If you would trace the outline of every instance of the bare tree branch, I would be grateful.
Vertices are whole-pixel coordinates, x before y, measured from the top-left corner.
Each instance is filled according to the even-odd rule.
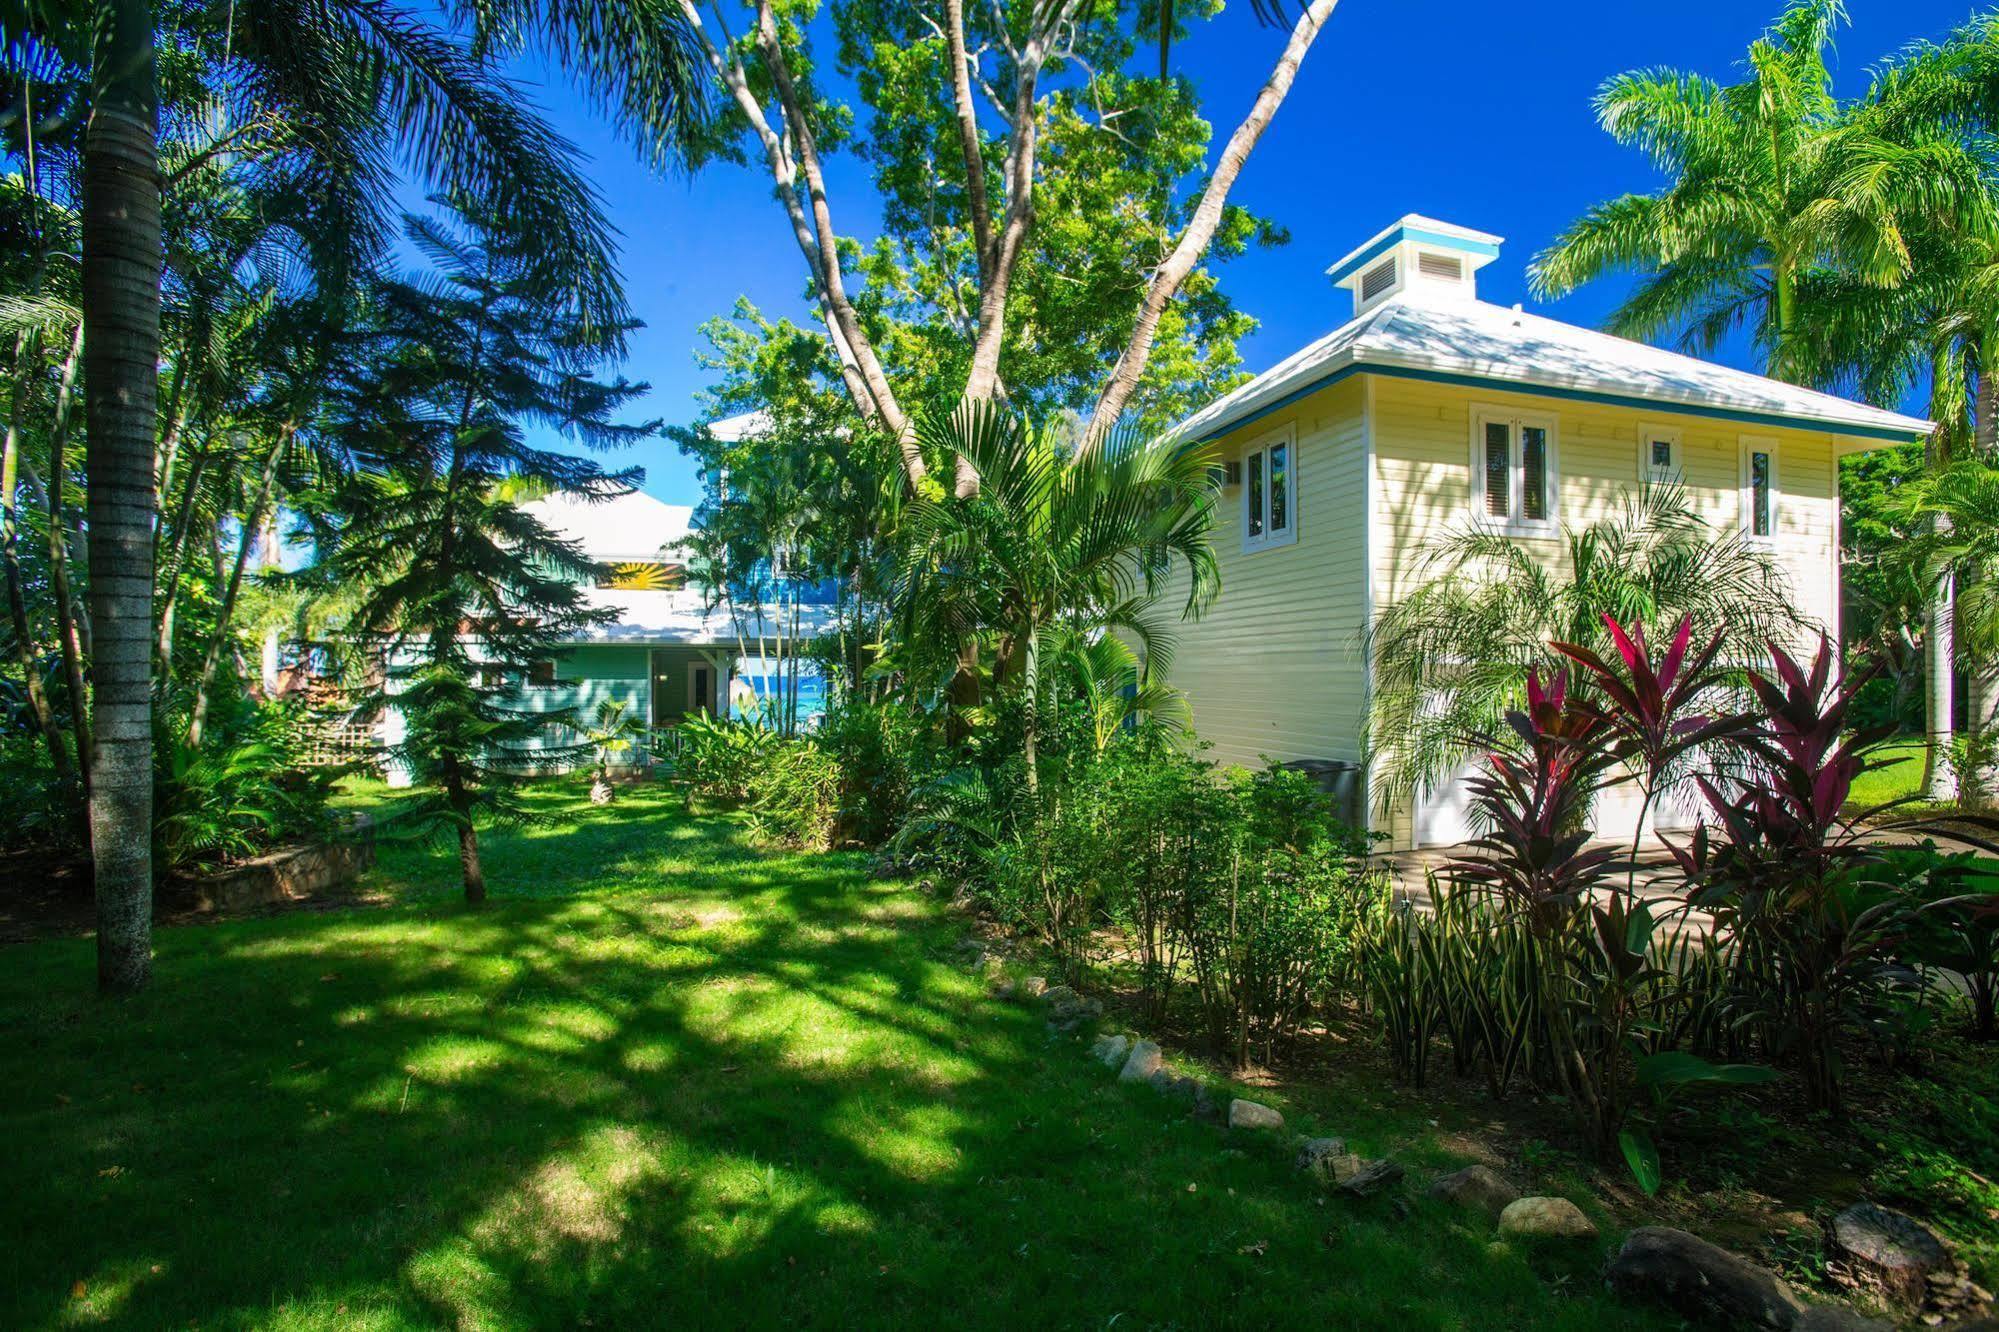
[[[1285,47],[1247,115],[1232,134],[1193,213],[1173,249],[1153,273],[1132,334],[1091,417],[1083,448],[1089,449],[1101,441],[1118,420],[1145,371],[1162,314],[1207,249],[1221,221],[1229,195],[1250,154],[1288,94],[1303,59],[1339,0],[1312,0],[1298,17]]]
[[[902,409],[847,295],[816,142],[784,54],[776,21],[768,0],[759,0],[757,19],[757,45],[771,77],[805,181],[819,257],[820,289],[886,428],[895,435],[910,485],[919,485],[927,473],[911,420]]]
[[[946,0],[947,50],[951,64],[953,100],[967,182],[968,209],[982,286],[988,281],[996,258],[982,144],[977,120],[965,34],[964,0]]]

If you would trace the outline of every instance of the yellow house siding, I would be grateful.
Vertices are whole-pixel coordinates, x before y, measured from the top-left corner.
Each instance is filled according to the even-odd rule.
[[[1274,758],[1359,758],[1364,727],[1364,670],[1356,642],[1366,609],[1365,480],[1361,383],[1351,378],[1220,438],[1217,457],[1234,461],[1289,428],[1296,448],[1295,537],[1293,544],[1249,552],[1243,550],[1243,485],[1231,485],[1220,492],[1213,540],[1221,575],[1221,594],[1202,620],[1175,626],[1177,646],[1168,679],[1187,695],[1196,729],[1217,762],[1258,766],[1264,754]],[[1185,598],[1184,572],[1159,604],[1170,612]]]
[[[1476,406],[1511,408],[1555,417],[1558,478],[1556,518],[1574,528],[1605,518],[1640,485],[1640,429],[1656,426],[1679,432],[1683,481],[1692,504],[1719,533],[1740,527],[1743,442],[1748,437],[1775,441],[1777,457],[1777,524],[1772,546],[1787,574],[1797,606],[1808,619],[1832,633],[1837,627],[1837,480],[1834,438],[1824,433],[1756,426],[1634,408],[1586,405],[1485,387],[1471,389],[1379,376],[1374,392],[1377,549],[1375,557],[1375,596],[1384,606],[1423,582],[1423,544],[1434,532],[1470,521],[1472,416]],[[1566,557],[1559,537],[1526,536],[1521,542],[1557,561]]]
[[[1425,545],[1436,533],[1471,522],[1473,414],[1481,408],[1536,413],[1554,423],[1557,521],[1573,528],[1604,518],[1639,489],[1646,468],[1641,448],[1661,429],[1678,443],[1677,469],[1693,505],[1718,533],[1742,527],[1745,440],[1775,447],[1776,531],[1770,545],[1787,574],[1795,603],[1809,621],[1837,635],[1837,436],[1821,431],[1753,426],[1690,414],[1576,402],[1492,386],[1462,387],[1361,372],[1219,438],[1217,458],[1235,462],[1288,429],[1295,444],[1297,540],[1289,546],[1243,551],[1243,485],[1222,491],[1213,538],[1222,580],[1221,595],[1201,621],[1176,625],[1177,648],[1168,678],[1187,695],[1196,730],[1216,760],[1255,766],[1263,758],[1359,758],[1364,751],[1367,674],[1358,641],[1369,616],[1423,582]],[[1375,816],[1394,846],[1413,842],[1412,810],[1406,805]],[[1567,558],[1559,535],[1517,538],[1552,562]],[[1168,613],[1184,598],[1184,570],[1166,591]]]
[[[1575,528],[1608,516],[1641,485],[1641,445],[1658,427],[1678,436],[1681,472],[1690,501],[1717,532],[1734,532],[1741,527],[1744,439],[1774,442],[1776,455],[1776,529],[1771,545],[1788,577],[1794,602],[1809,622],[1837,635],[1837,440],[1824,432],[1745,425],[1684,414],[1584,404],[1490,387],[1467,388],[1376,375],[1372,396],[1375,538],[1373,588],[1377,606],[1407,595],[1425,580],[1424,547],[1431,535],[1471,521],[1473,418],[1480,406],[1531,412],[1554,418],[1557,485],[1555,518]],[[1384,826],[1395,846],[1409,845],[1414,834],[1407,806],[1392,811]],[[1551,561],[1566,561],[1565,545],[1558,535],[1516,538]]]

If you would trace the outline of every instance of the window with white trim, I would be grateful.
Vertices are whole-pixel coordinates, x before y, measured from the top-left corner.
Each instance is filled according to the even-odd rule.
[[[1474,513],[1482,520],[1515,532],[1540,533],[1552,531],[1556,521],[1559,475],[1555,417],[1549,415],[1484,408],[1473,411],[1472,452],[1472,500]]]
[[[1777,441],[1773,438],[1744,436],[1741,443],[1741,521],[1744,535],[1756,541],[1775,540],[1781,491],[1779,482]]]
[[[1641,480],[1654,485],[1674,483],[1683,479],[1682,439],[1678,429],[1648,423],[1639,428],[1639,472]]]
[[[1242,462],[1243,522],[1243,550],[1251,551],[1289,544],[1295,540],[1297,470],[1295,441],[1288,429],[1245,452]]]

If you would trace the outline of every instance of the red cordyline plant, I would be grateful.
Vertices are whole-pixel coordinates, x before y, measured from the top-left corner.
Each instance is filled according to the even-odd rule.
[[[1567,674],[1559,671],[1544,685],[1537,671],[1529,674],[1527,707],[1506,717],[1521,747],[1486,746],[1485,771],[1467,785],[1490,830],[1469,844],[1474,852],[1447,867],[1463,882],[1492,892],[1526,919],[1538,1025],[1558,1086],[1578,1112],[1597,1152],[1605,1155],[1620,1133],[1629,1103],[1625,1048],[1637,1010],[1632,1000],[1646,968],[1643,942],[1634,951],[1628,941],[1624,913],[1615,902],[1608,910],[1592,900],[1618,857],[1610,848],[1592,847],[1583,815],[1615,760],[1602,713],[1569,695]]]
[[[1461,880],[1495,890],[1524,911],[1537,934],[1551,935],[1573,918],[1616,858],[1615,851],[1587,846],[1591,835],[1581,819],[1613,758],[1605,745],[1606,725],[1600,714],[1569,697],[1567,673],[1558,670],[1544,686],[1537,670],[1528,675],[1526,709],[1507,713],[1507,724],[1523,745],[1517,752],[1487,738],[1484,772],[1467,780],[1467,789],[1491,829],[1467,844],[1476,854],[1453,859],[1445,868]]]
[[[1670,1001],[1670,978],[1651,959],[1655,923],[1650,907],[1637,899],[1630,876],[1625,895],[1599,894],[1620,856],[1608,847],[1591,847],[1586,816],[1596,791],[1634,777],[1645,784],[1639,826],[1671,768],[1696,747],[1740,728],[1742,720],[1693,710],[1721,681],[1714,669],[1718,640],[1692,652],[1691,622],[1683,618],[1665,655],[1655,665],[1641,631],[1605,617],[1622,669],[1573,644],[1550,645],[1582,669],[1593,690],[1572,696],[1564,672],[1544,686],[1537,672],[1529,677],[1527,709],[1507,716],[1520,747],[1488,746],[1485,771],[1468,786],[1491,831],[1471,844],[1478,854],[1457,860],[1449,867],[1464,881],[1496,892],[1526,914],[1534,940],[1538,1013],[1556,1077],[1601,1155],[1618,1146],[1647,1190],[1659,1185],[1658,1156],[1642,1126],[1626,1124],[1635,1092],[1693,1081],[1744,1080],[1742,1070],[1719,1068],[1677,1052],[1647,1054],[1642,1034],[1656,1027],[1659,1006]]]
[[[1737,789],[1728,796],[1717,779],[1697,778],[1713,819],[1699,824],[1686,847],[1667,843],[1689,884],[1688,903],[1707,912],[1733,945],[1738,991],[1757,1007],[1767,1047],[1795,1055],[1812,1105],[1833,1110],[1840,1100],[1839,1031],[1855,1019],[1856,1000],[1874,983],[1902,905],[1866,873],[1878,857],[1857,820],[1844,813],[1855,779],[1878,764],[1868,756],[1893,730],[1886,726],[1847,734],[1849,707],[1866,677],[1851,680],[1835,667],[1835,650],[1823,635],[1809,670],[1771,643],[1772,678],[1751,670],[1746,677],[1761,712],[1727,738],[1750,762],[1749,774],[1727,780]]]
[[[1692,617],[1683,616],[1665,653],[1654,665],[1640,622],[1626,627],[1606,613],[1602,618],[1613,640],[1621,670],[1584,646],[1554,641],[1549,647],[1582,667],[1597,696],[1584,706],[1602,722],[1601,730],[1616,759],[1630,767],[1641,788],[1641,801],[1627,873],[1627,898],[1635,898],[1635,877],[1646,819],[1675,766],[1696,749],[1741,730],[1745,719],[1735,715],[1713,715],[1697,710],[1724,682],[1715,664],[1723,643],[1719,631],[1692,653]]]

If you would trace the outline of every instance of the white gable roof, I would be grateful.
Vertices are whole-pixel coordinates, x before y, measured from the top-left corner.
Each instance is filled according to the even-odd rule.
[[[1401,295],[1352,320],[1188,418],[1174,432],[1182,438],[1213,438],[1351,373],[1370,372],[1446,382],[1474,382],[1554,396],[1613,402],[1769,425],[1789,425],[1884,441],[1913,439],[1930,431],[1932,423],[1537,315],[1477,301],[1430,301],[1412,293]]]
[[[667,504],[643,492],[635,490],[609,499],[596,499],[561,491],[522,506],[559,535],[578,541],[588,556],[602,562],[646,562],[677,558],[676,548],[689,533],[693,511],[689,506]]]

